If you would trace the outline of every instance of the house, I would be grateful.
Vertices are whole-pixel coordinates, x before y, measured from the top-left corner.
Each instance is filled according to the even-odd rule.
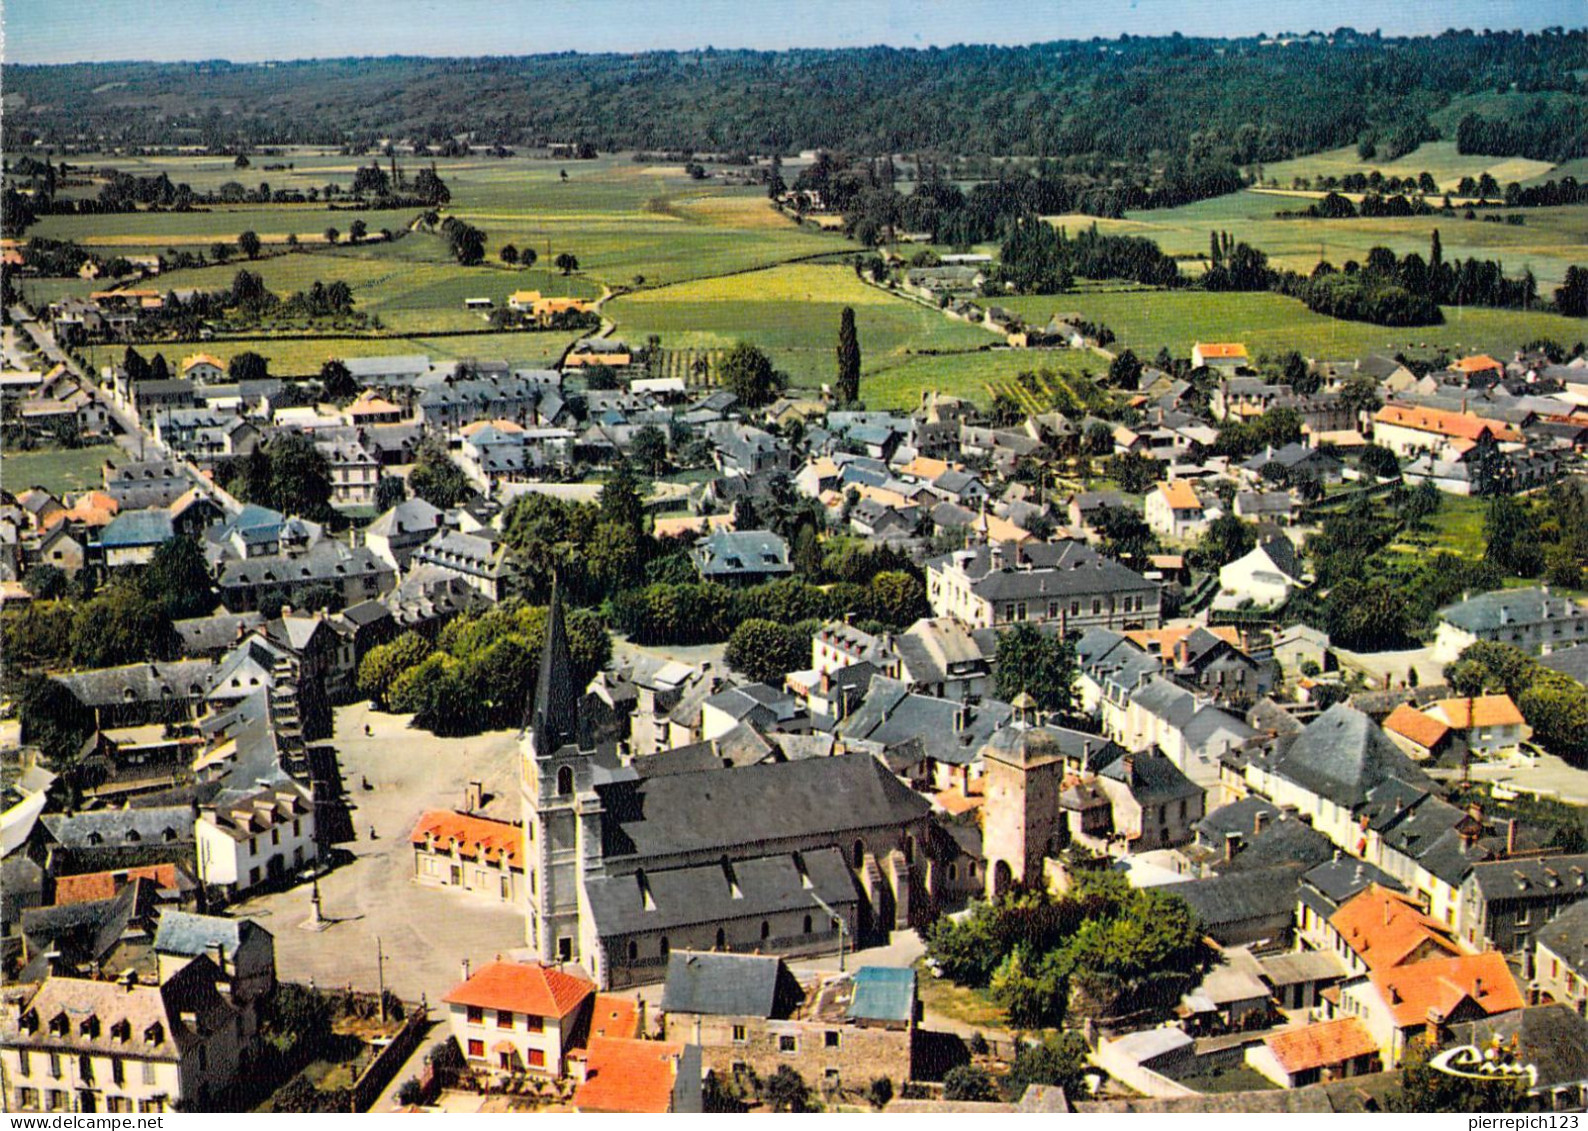
[[[1295,1088],[1321,1082],[1368,1074],[1379,1070],[1379,1048],[1371,1033],[1357,1017],[1345,1017],[1292,1029],[1263,1038],[1260,1043],[1246,1047],[1245,1064],[1283,1088]]]
[[[1382,726],[1387,737],[1408,754],[1421,761],[1437,760],[1450,748],[1453,738],[1451,729],[1447,723],[1410,703],[1401,703],[1385,719]]]
[[[751,585],[793,574],[787,541],[768,530],[718,530],[699,540],[690,554],[701,580],[736,584]]]
[[[318,857],[312,796],[305,789],[284,776],[275,784],[232,797],[201,807],[194,825],[199,879],[234,896],[268,882],[279,882]]]
[[[1338,484],[1343,478],[1343,466],[1338,459],[1321,449],[1294,442],[1278,448],[1270,446],[1243,462],[1240,468],[1259,480],[1274,480],[1295,487],[1302,478],[1311,478],[1322,484]]]
[[[749,1070],[766,1079],[785,1064],[805,1077],[858,1091],[877,1075],[901,1082],[916,1078],[916,1023],[919,1012],[915,970],[865,966],[847,975],[797,977],[777,957],[688,951],[671,954],[660,1009],[666,1038],[699,1046],[704,1069],[725,1080]]]
[[[1404,460],[1426,453],[1440,460],[1455,461],[1474,444],[1486,440],[1498,443],[1519,443],[1523,437],[1502,422],[1464,412],[1393,402],[1382,406],[1374,416],[1373,436],[1375,443],[1387,448]]]
[[[1301,562],[1293,543],[1283,536],[1261,539],[1251,551],[1219,568],[1220,603],[1233,605],[1246,602],[1263,609],[1272,609],[1282,605],[1296,589],[1305,587]]]
[[[212,385],[221,383],[226,379],[227,371],[225,363],[213,355],[202,353],[197,353],[183,358],[180,364],[180,373],[182,378],[204,385]]]
[[[1338,1014],[1358,1018],[1372,1035],[1385,1065],[1398,1066],[1411,1041],[1428,1033],[1467,1022],[1479,1021],[1522,1008],[1526,1004],[1502,953],[1491,951],[1480,954],[1436,958],[1372,971],[1366,979],[1341,986]]]
[[[581,1113],[635,1114],[700,1113],[703,1109],[701,1050],[696,1046],[673,1042],[594,1036],[573,1065],[574,1076],[578,1083],[572,1098],[572,1108]]]
[[[634,351],[623,342],[608,338],[586,338],[575,343],[562,361],[562,369],[579,368],[598,365],[613,368],[623,368],[634,362]]]
[[[414,567],[427,566],[449,576],[456,577],[491,601],[499,600],[503,594],[502,589],[509,568],[507,543],[497,541],[492,532],[467,533],[442,527],[437,529],[430,538],[412,551],[410,562]]]
[[[1242,491],[1237,493],[1232,507],[1234,515],[1248,521],[1288,524],[1296,517],[1296,505],[1289,491]]]
[[[1521,743],[1530,732],[1520,711],[1507,694],[1492,694],[1476,696],[1440,699],[1425,709],[1429,717],[1446,726],[1455,735],[1462,739],[1470,752],[1481,757],[1490,757],[1517,752]]]
[[[272,933],[253,920],[192,913],[167,907],[161,910],[153,942],[162,981],[174,976],[182,967],[200,956],[208,956],[225,980],[222,988],[227,997],[245,1011],[245,1021],[257,1022],[256,1012],[276,987],[275,943]],[[251,1040],[252,1029],[245,1031]]]
[[[1536,931],[1531,965],[1533,982],[1542,996],[1566,1006],[1581,1015],[1588,1004],[1588,902],[1579,901],[1560,910],[1554,918]]]
[[[308,593],[324,587],[332,597],[333,608],[389,593],[395,583],[396,570],[365,547],[350,547],[333,539],[322,539],[304,548],[282,553],[269,553],[224,563],[218,583],[226,609],[234,612],[255,610],[276,602],[292,603],[300,591]]]
[[[364,544],[378,557],[397,571],[406,571],[415,551],[434,536],[444,523],[444,512],[419,497],[403,501],[378,517],[364,530]]]
[[[1291,385],[1266,383],[1262,378],[1225,376],[1215,385],[1209,400],[1209,412],[1215,420],[1250,420],[1264,415],[1282,400],[1294,396]],[[1230,374],[1233,370],[1226,366],[1223,371]]]
[[[927,562],[927,598],[935,616],[953,616],[976,629],[1023,622],[1053,624],[1064,634],[1095,626],[1111,628],[1157,628],[1161,613],[1161,586],[1081,543],[1068,540],[1052,543],[1009,544],[995,542],[953,552]]]
[[[1200,536],[1208,527],[1208,511],[1189,480],[1180,479],[1169,482],[1156,483],[1145,499],[1145,518],[1150,529],[1164,537],[1184,541]]]
[[[1205,795],[1203,788],[1190,780],[1169,758],[1158,755],[1125,753],[1099,770],[1089,781],[1083,780],[1078,788],[1094,790],[1109,802],[1110,828],[1101,838],[1093,830],[1085,830],[1085,835],[1110,847],[1122,845],[1125,852],[1138,852],[1190,843],[1194,824],[1202,819]],[[1060,807],[1069,808],[1062,797]]]
[[[470,1066],[561,1079],[567,1074],[567,1055],[580,1046],[593,1011],[596,988],[585,976],[541,963],[496,961],[471,974],[465,962],[466,978],[443,998],[452,1035]]]
[[[957,701],[977,700],[993,694],[993,670],[996,658],[996,633],[989,629],[972,630],[959,620],[951,617],[919,619],[902,633],[892,636],[889,641],[893,652],[892,667],[896,676],[915,690],[926,694]]]
[[[208,957],[198,956],[155,984],[147,984],[131,969],[115,981],[51,975],[38,984],[8,986],[0,1019],[0,1059],[6,1088],[5,1105],[11,1111],[55,1112],[159,1113],[182,1109],[205,1110],[222,1101],[239,1072],[244,1053],[239,1011],[217,987],[224,976]]]
[[[1191,358],[1193,368],[1205,367],[1223,372],[1232,373],[1250,363],[1246,347],[1240,343],[1208,343],[1196,342],[1193,346]]]
[[[1473,948],[1491,946],[1510,954],[1527,954],[1537,933],[1565,909],[1582,901],[1588,894],[1588,854],[1493,860],[1474,864],[1464,881],[1458,926],[1462,938]]]
[[[148,565],[159,546],[175,536],[171,514],[167,509],[122,510],[100,532],[97,546],[107,567],[115,569],[131,565]]]
[[[1560,649],[1588,643],[1588,608],[1568,597],[1553,595],[1547,585],[1536,588],[1504,590],[1480,594],[1439,610],[1432,658],[1443,663],[1454,661],[1467,646],[1479,640],[1512,644],[1534,655],[1547,655]]]
[[[523,868],[521,857],[522,829],[513,823],[441,810],[430,810],[421,815],[409,837],[414,850],[415,879],[422,885],[463,888],[510,904],[520,899]]]
[[[1354,976],[1462,954],[1450,927],[1429,916],[1412,896],[1373,882],[1343,903],[1329,919],[1323,945],[1345,961],[1348,973]]]

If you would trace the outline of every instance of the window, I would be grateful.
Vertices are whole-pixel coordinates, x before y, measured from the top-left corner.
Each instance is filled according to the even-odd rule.
[[[249,884],[254,885],[258,884],[260,879],[260,869],[256,866],[249,869]]]
[[[797,1037],[793,1035],[780,1035],[778,1039],[778,1048],[781,1053],[796,1053],[798,1050],[798,1044]]]
[[[140,1113],[157,1113],[163,1110],[163,1099],[139,1100],[138,1109]]]
[[[52,1051],[49,1055],[49,1075],[55,1079],[61,1079],[63,1072],[60,1054]]]
[[[536,1033],[542,1032],[544,1028],[543,1019],[540,1015],[525,1015],[525,1028],[527,1032]]]
[[[499,1029],[506,1029],[511,1030],[514,1026],[514,1012],[505,1010],[497,1010],[496,1015],[496,1027]]]
[[[559,961],[566,962],[572,961],[573,957],[573,940],[569,937],[560,937],[558,940],[558,949]]]
[[[273,846],[278,846],[280,843],[280,831],[278,827],[271,830],[271,842]]]
[[[18,1108],[26,1110],[33,1110],[37,1108],[38,1100],[38,1092],[35,1088],[18,1088],[16,1093]]]
[[[292,834],[295,838],[301,836],[301,819],[294,819],[292,829]]]
[[[156,1082],[156,1071],[154,1063],[146,1061],[141,1064],[142,1070],[142,1082],[146,1085],[154,1085]]]
[[[111,1076],[112,1080],[115,1084],[120,1085],[124,1083],[124,1064],[121,1058],[111,1058]]]
[[[736,1024],[732,1026],[732,1041],[736,1044],[743,1044],[747,1042],[747,1026],[740,1024]]]
[[[630,940],[627,945],[628,961],[633,962],[637,961],[638,957],[638,945],[636,941]]]
[[[824,1047],[830,1049],[835,1049],[840,1047],[840,1035],[838,1031],[834,1030],[827,1030],[824,1034]]]
[[[467,1024],[484,1024],[484,1012],[482,1007],[471,1005],[467,1006],[466,1015]]]
[[[813,922],[812,917],[808,914],[804,916],[802,925],[803,933],[807,935],[812,934]]]
[[[537,1048],[531,1048],[527,1050],[527,1062],[529,1066],[539,1068],[545,1066],[545,1054],[544,1050]]]
[[[760,937],[763,942],[770,938],[771,931],[769,922],[764,920],[760,923]]]
[[[18,1052],[18,1074],[22,1076],[29,1076],[31,1073],[31,1066],[30,1051],[26,1049],[20,1049]]]
[[[670,953],[670,943],[667,936],[663,936],[660,940],[659,947],[660,956],[664,958],[668,957]]]
[[[1100,598],[1094,598],[1092,601],[1092,613],[1095,615],[1100,614],[1102,607],[1102,603]]]
[[[57,1090],[49,1090],[44,1093],[47,1099],[46,1106],[48,1111],[62,1111],[66,1109],[66,1092]]]
[[[474,1059],[482,1059],[485,1054],[485,1048],[484,1041],[480,1039],[470,1039],[468,1042],[468,1048],[467,1053],[469,1058]]]
[[[852,847],[852,859],[854,867],[859,868],[864,865],[865,846],[862,840],[856,839]]]

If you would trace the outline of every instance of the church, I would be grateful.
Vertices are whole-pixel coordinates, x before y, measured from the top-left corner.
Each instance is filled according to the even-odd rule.
[[[645,774],[645,757],[626,763],[616,746],[595,742],[573,674],[560,592],[554,590],[537,683],[527,711],[521,746],[525,931],[530,950],[546,963],[580,962],[603,989],[661,981],[672,949],[798,956],[831,953],[886,941],[888,932],[929,922],[956,847],[930,820],[930,805],[871,755],[858,753],[742,767]]]

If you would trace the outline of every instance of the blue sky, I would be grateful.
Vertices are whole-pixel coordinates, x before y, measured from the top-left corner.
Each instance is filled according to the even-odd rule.
[[[1588,19],[1585,0],[1066,0],[1028,3],[1011,0],[615,0],[5,0],[3,55],[6,62],[33,63],[143,59],[229,59],[233,61],[394,54],[452,56],[746,47],[760,49],[875,45],[924,46],[974,42],[1008,44],[1137,34],[1240,35],[1351,26],[1388,35],[1435,33],[1448,27],[1537,29],[1555,25],[1581,27]]]

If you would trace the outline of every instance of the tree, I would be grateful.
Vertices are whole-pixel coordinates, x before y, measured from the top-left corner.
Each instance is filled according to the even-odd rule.
[[[232,256],[233,246],[223,241],[215,241],[209,246],[210,257],[216,264],[225,264]]]
[[[1140,452],[1126,452],[1112,457],[1109,461],[1107,473],[1119,483],[1122,490],[1130,494],[1145,494],[1158,479],[1161,468],[1160,462]]]
[[[350,225],[349,236],[350,242],[357,244],[361,242],[365,237],[368,230],[367,223],[362,219],[355,219]]]
[[[358,386],[348,366],[339,359],[331,359],[322,364],[319,375],[324,394],[330,400],[339,401],[357,396]]]
[[[1533,741],[1579,768],[1588,767],[1588,690],[1565,674],[1541,668],[1528,688],[1519,697],[1518,706],[1533,731]]]
[[[1061,637],[1046,635],[1033,624],[1025,621],[1002,633],[998,640],[995,684],[997,697],[1007,703],[1023,692],[1034,699],[1041,710],[1065,714],[1073,712],[1076,705],[1076,664],[1073,646]]]
[[[660,428],[653,424],[647,423],[637,430],[631,443],[630,455],[634,462],[653,476],[660,475],[666,470],[668,455],[667,438]]]
[[[384,513],[407,499],[407,489],[401,477],[383,475],[378,479],[375,490],[374,505],[378,513]]]
[[[194,537],[182,535],[163,542],[155,551],[139,579],[139,586],[144,596],[160,605],[172,620],[206,615],[214,611],[215,599],[210,572],[202,551]]]
[[[837,376],[835,391],[837,401],[845,406],[859,402],[861,354],[857,336],[854,310],[847,306],[841,310],[837,357]]]
[[[804,1112],[810,1110],[810,1089],[800,1074],[788,1065],[779,1065],[776,1073],[765,1081],[764,1088],[764,1097],[774,1112]]]
[[[1072,1098],[1082,1091],[1089,1065],[1088,1051],[1084,1037],[1076,1031],[1067,1031],[1048,1037],[1039,1044],[1024,1045],[1017,1054],[1004,1081],[1006,1095],[1016,1100],[1032,1085],[1042,1085],[1062,1088]]]
[[[906,628],[920,619],[931,615],[923,583],[918,577],[901,570],[884,570],[876,573],[871,579],[869,596],[870,612],[875,619],[895,628]]]
[[[1491,499],[1484,520],[1486,544],[1484,559],[1517,577],[1534,578],[1544,569],[1544,559],[1537,524],[1527,504],[1509,495],[1497,495]]]
[[[584,563],[591,577],[606,595],[631,587],[639,582],[644,559],[640,533],[635,527],[622,523],[609,521],[597,524],[584,548]]]
[[[328,226],[324,232],[324,238],[326,243],[333,245],[337,243],[340,237],[340,233],[338,229],[333,226]]]
[[[73,618],[71,651],[74,664],[87,668],[109,667],[151,659],[166,659],[175,654],[178,646],[170,617],[157,602],[150,600],[132,584],[120,584],[111,587],[99,596],[79,606]]]
[[[228,379],[234,383],[261,381],[268,379],[268,362],[262,355],[251,351],[245,351],[231,357],[228,367]]]
[[[579,262],[576,256],[566,251],[560,253],[555,257],[554,264],[561,273],[566,276],[579,269]]]
[[[639,487],[639,480],[629,460],[620,459],[615,465],[611,474],[601,488],[600,509],[604,520],[624,527],[637,533],[643,528],[644,506]]]
[[[359,693],[380,707],[385,707],[391,686],[398,676],[422,662],[432,650],[429,641],[416,633],[409,630],[388,643],[375,646],[367,652],[360,663],[357,673],[357,688]]]
[[[234,168],[241,169],[250,167],[250,160],[245,154],[239,153],[234,160]]]
[[[967,1064],[954,1067],[943,1078],[943,1099],[953,1102],[996,1102],[1000,1096],[988,1072],[981,1067]]]
[[[258,258],[261,250],[261,241],[258,235],[251,229],[240,233],[237,242],[238,247],[248,259],[253,260]]]
[[[31,567],[23,577],[23,584],[29,594],[36,600],[54,600],[65,596],[68,588],[68,579],[66,574],[56,566],[46,563],[42,563]]]
[[[332,490],[328,459],[307,436],[299,433],[286,433],[275,438],[268,445],[270,465],[270,505],[285,513],[296,513],[314,519],[329,515]]]
[[[781,383],[780,378],[767,355],[750,343],[740,340],[730,348],[720,363],[719,372],[727,389],[736,396],[744,408],[756,408],[771,402],[775,398]]]
[[[457,506],[474,494],[465,474],[450,457],[445,448],[438,443],[427,442],[421,445],[408,478],[408,488],[416,498],[421,498],[442,510]]]
[[[731,667],[755,681],[781,687],[786,674],[806,664],[810,656],[810,634],[797,627],[759,618],[751,618],[740,623],[730,635],[724,656]]]
[[[413,187],[414,193],[430,207],[434,208],[450,203],[450,190],[438,174],[433,163],[429,168],[420,170],[415,178]]]
[[[1398,460],[1393,451],[1376,444],[1368,444],[1362,449],[1359,458],[1362,470],[1381,479],[1395,479],[1400,477],[1400,468]]]
[[[1531,1110],[1524,1076],[1495,1076],[1483,1079],[1472,1076],[1456,1076],[1431,1064],[1438,1048],[1424,1035],[1411,1041],[1401,1064],[1399,1091],[1387,1097],[1386,1108],[1393,1112],[1420,1113],[1519,1113]]]
[[[868,1102],[875,1108],[880,1110],[886,1107],[895,1094],[894,1086],[889,1076],[874,1077],[869,1083],[866,1094]]]
[[[1191,555],[1201,568],[1212,571],[1240,558],[1252,550],[1256,544],[1255,529],[1235,515],[1226,513],[1221,515],[1210,523]]]
[[[1142,364],[1133,351],[1127,348],[1115,357],[1110,363],[1108,371],[1109,382],[1114,388],[1126,391],[1135,391],[1139,388],[1143,370]]]
[[[503,245],[499,252],[499,257],[502,263],[511,266],[517,265],[519,261],[519,252],[516,246],[510,243]]]
[[[527,269],[533,267],[538,260],[538,254],[535,249],[531,247],[520,250],[518,262],[520,266]]]

